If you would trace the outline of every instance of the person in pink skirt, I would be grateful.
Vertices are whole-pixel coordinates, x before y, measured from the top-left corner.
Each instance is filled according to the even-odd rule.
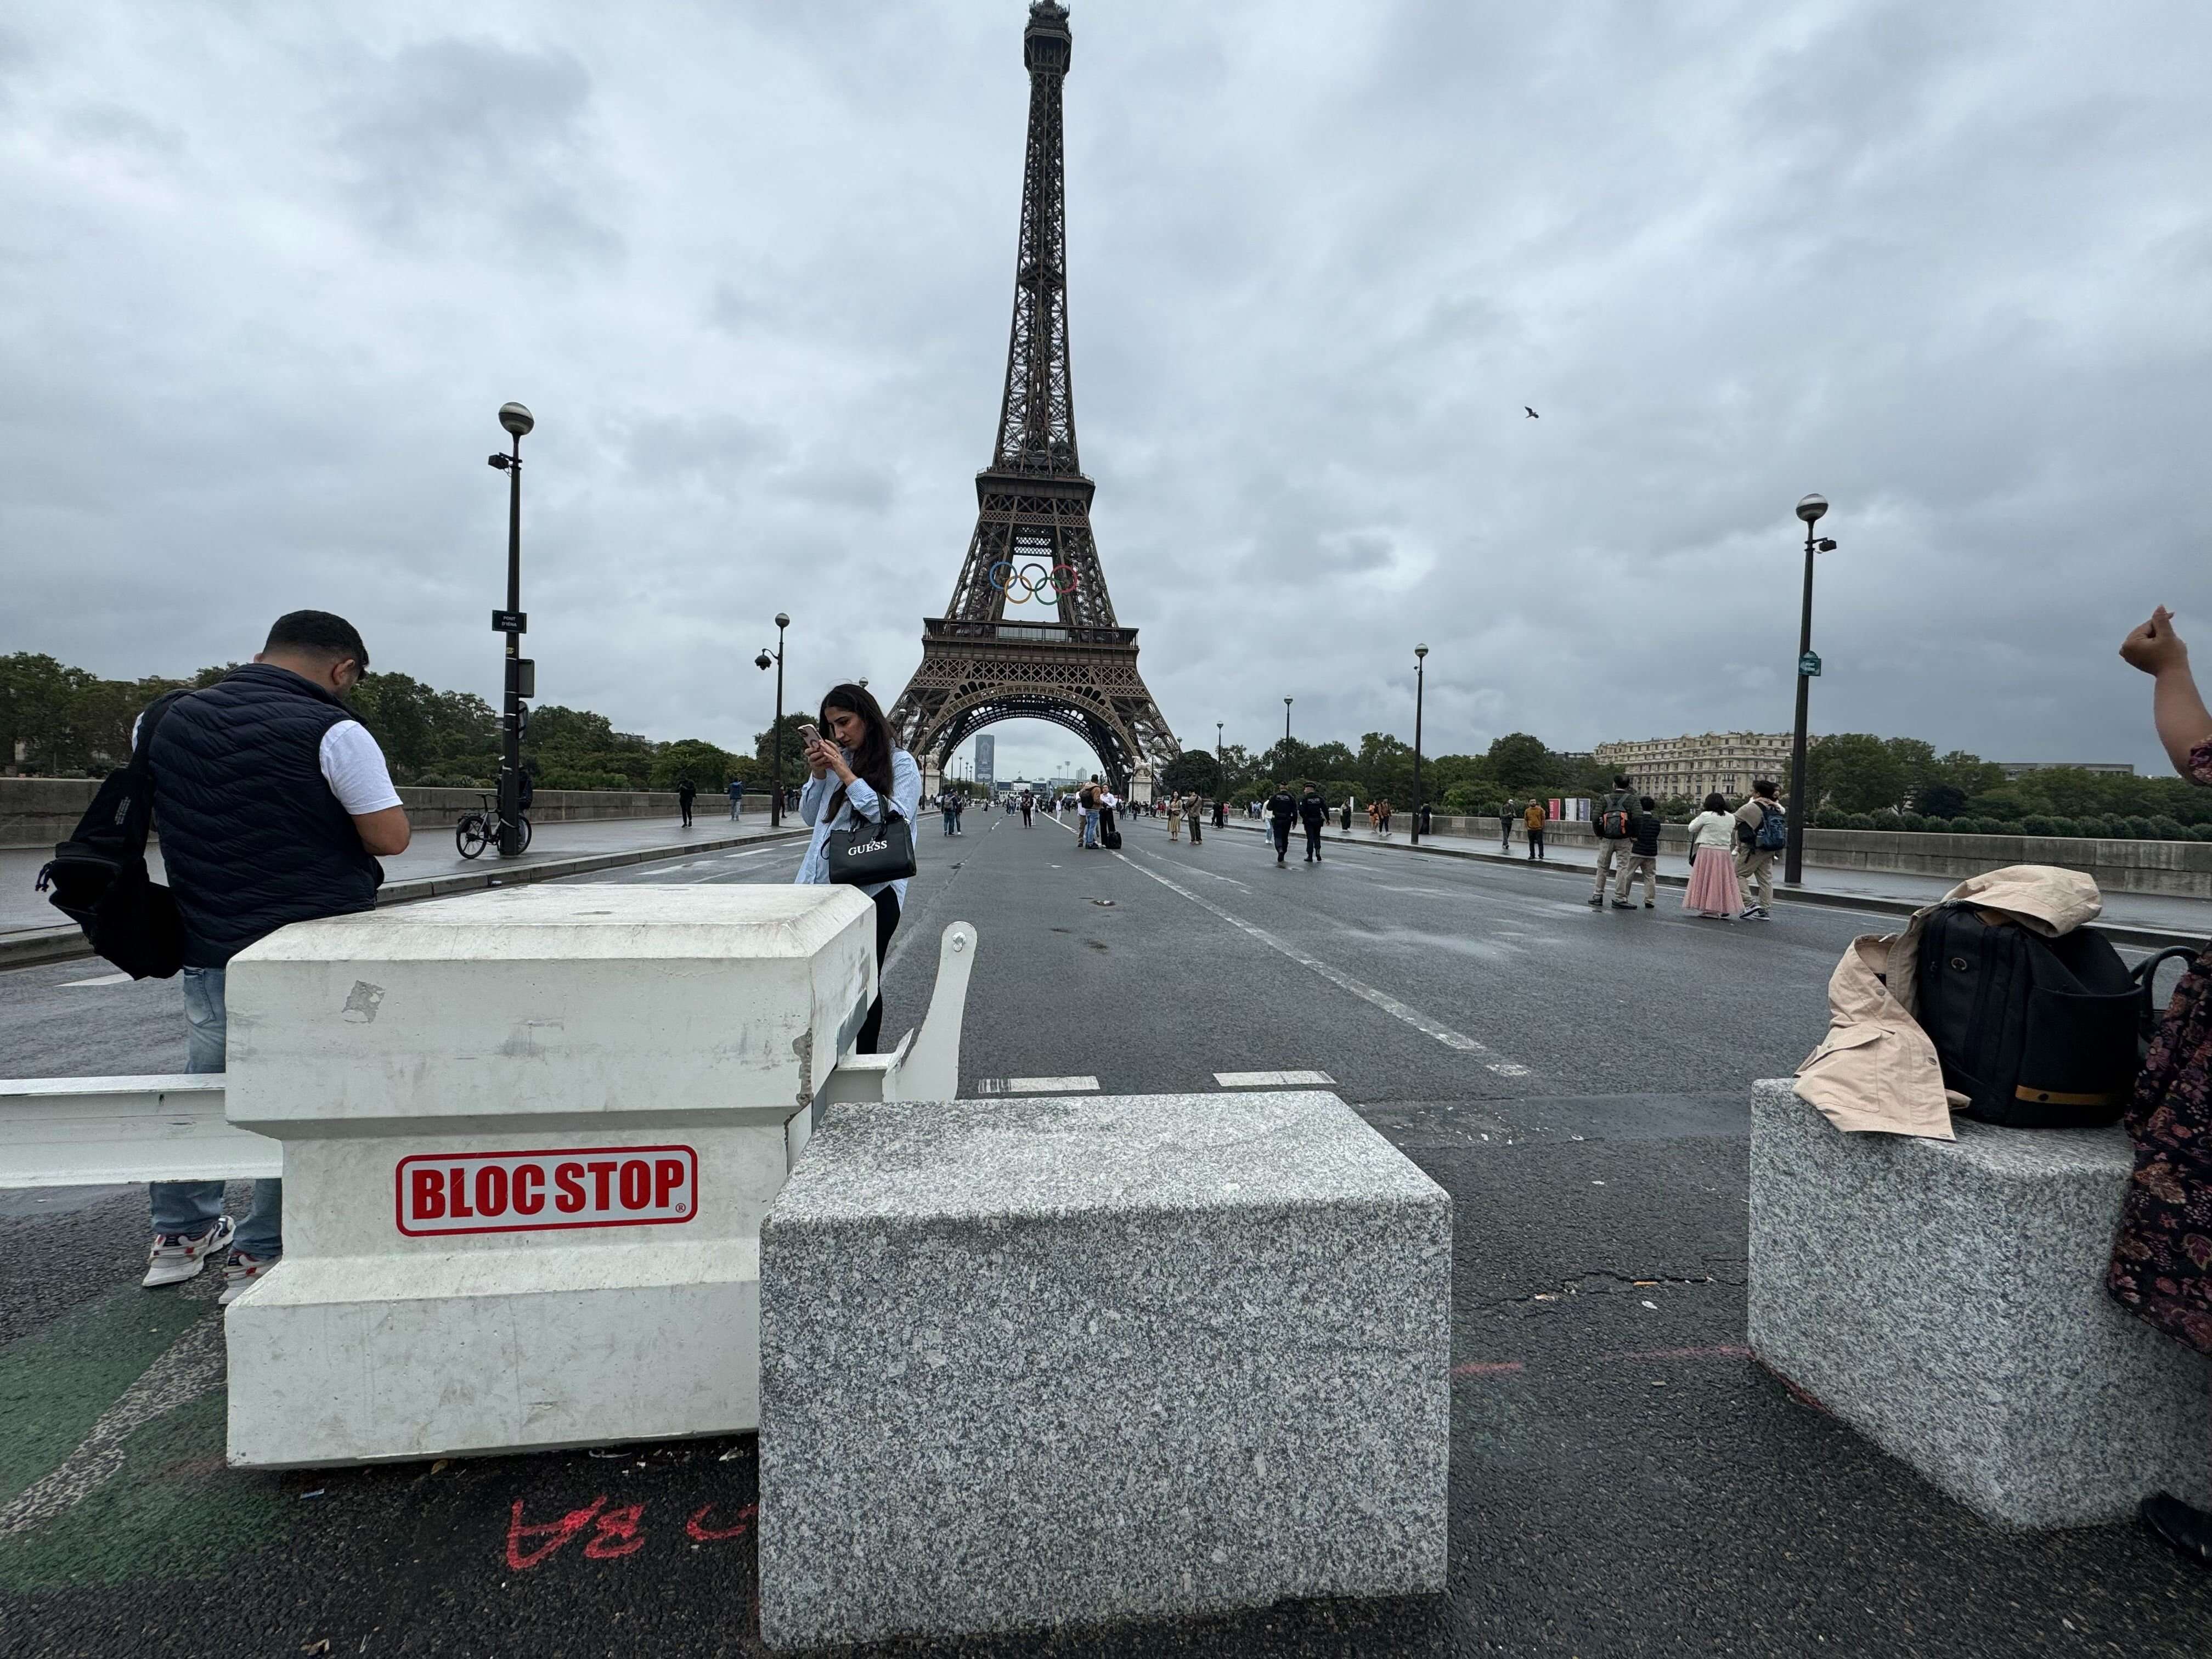
[[[1735,921],[1741,906],[1741,895],[1735,873],[1735,820],[1723,796],[1717,793],[1707,795],[1701,812],[1688,824],[1692,870],[1682,905],[1686,911],[1702,916]]]

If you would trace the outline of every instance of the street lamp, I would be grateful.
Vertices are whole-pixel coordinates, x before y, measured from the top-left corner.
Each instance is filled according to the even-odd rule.
[[[491,626],[507,637],[501,729],[502,744],[498,795],[498,848],[502,857],[518,854],[525,844],[521,820],[520,744],[528,718],[522,699],[534,696],[534,663],[520,657],[520,638],[526,629],[526,617],[520,608],[520,441],[535,425],[531,410],[518,402],[507,402],[498,411],[499,423],[511,437],[511,453],[489,455],[489,465],[508,474],[510,490],[506,609],[494,613]]]
[[[776,671],[775,711],[771,730],[772,755],[771,799],[771,828],[781,826],[784,792],[781,766],[783,708],[783,689],[784,635],[791,620],[787,613],[779,612],[775,619],[778,630],[778,645],[773,654],[763,648],[755,659],[757,668],[765,671],[773,664]]]
[[[1425,689],[1425,659],[1429,649],[1425,644],[1416,644],[1415,652],[1417,661],[1417,690],[1416,732],[1413,748],[1413,794],[1411,836],[1412,843],[1418,845],[1420,837],[1422,793],[1421,781],[1423,705]]]
[[[1836,540],[1815,536],[1814,526],[1828,510],[1828,501],[1818,494],[1808,494],[1796,504],[1796,514],[1806,526],[1805,564],[1790,802],[1784,878],[1786,884],[1799,884],[1802,881],[1809,679],[1820,672],[1820,665],[1811,648],[1814,555],[1836,549]]]

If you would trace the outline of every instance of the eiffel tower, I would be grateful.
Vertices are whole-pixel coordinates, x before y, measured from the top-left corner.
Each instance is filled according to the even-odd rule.
[[[953,751],[978,729],[1011,718],[1049,720],[1076,732],[1097,755],[1105,777],[1125,798],[1149,800],[1156,774],[1181,750],[1137,669],[1137,629],[1119,626],[1090,526],[1094,482],[1080,471],[1073,416],[1066,306],[1061,91],[1073,51],[1067,10],[1054,0],[1032,0],[1023,46],[1031,85],[1014,305],[1002,407],[993,464],[976,476],[979,511],[973,538],[945,617],[925,618],[922,660],[889,715],[900,744],[919,760],[933,792]],[[1042,576],[1057,603],[1057,621],[1006,619],[1007,590]]]

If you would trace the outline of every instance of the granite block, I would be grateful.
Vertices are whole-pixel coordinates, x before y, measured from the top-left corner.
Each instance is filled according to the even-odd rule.
[[[1956,1142],[1838,1131],[1784,1080],[1754,1085],[1750,1169],[1750,1346],[1763,1362],[1989,1522],[2010,1528],[2062,1528],[2123,1519],[2148,1492],[2164,1488],[2203,1504],[2212,1502],[2212,1362],[2153,1329],[2108,1298],[2102,1281],[2131,1165],[2130,1144],[2121,1130],[2016,1130],[1956,1119]]]
[[[1300,1597],[1438,1592],[1444,1587],[1449,1443],[1449,1198],[1332,1093],[1274,1092],[832,1107],[763,1225],[760,1559],[762,1634],[777,1648],[1200,1613]]]

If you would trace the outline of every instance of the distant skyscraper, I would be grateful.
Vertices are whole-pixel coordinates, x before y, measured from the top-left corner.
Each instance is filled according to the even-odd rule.
[[[975,779],[988,789],[994,781],[994,738],[990,735],[980,735],[975,738]]]

